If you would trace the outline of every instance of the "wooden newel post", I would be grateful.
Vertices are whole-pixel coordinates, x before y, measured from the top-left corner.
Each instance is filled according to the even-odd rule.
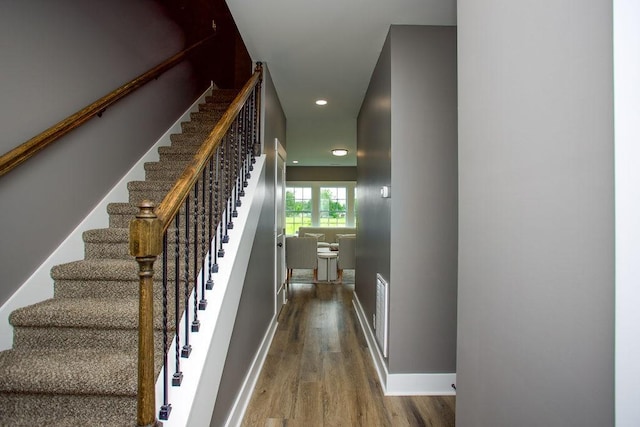
[[[162,251],[162,226],[161,222],[154,213],[154,204],[146,199],[139,206],[140,210],[135,219],[130,224],[130,254],[135,257],[139,265],[139,326],[138,349],[138,365],[137,426],[151,426],[158,425],[155,415],[155,384],[154,361],[153,324],[153,266],[157,257]]]

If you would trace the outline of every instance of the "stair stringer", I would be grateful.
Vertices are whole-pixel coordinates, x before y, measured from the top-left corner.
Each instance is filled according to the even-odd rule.
[[[206,309],[197,313],[201,324],[199,332],[190,334],[189,341],[193,349],[189,358],[181,359],[180,363],[184,378],[180,387],[169,387],[169,399],[172,409],[168,420],[162,420],[163,426],[201,426],[208,427],[213,413],[244,285],[246,273],[266,192],[265,155],[258,157],[247,188],[240,214],[234,221],[234,228],[229,231],[230,242],[225,245],[225,256],[218,259],[219,271],[213,274],[214,286],[207,294],[208,305]],[[158,411],[163,404],[163,381],[164,371],[161,371],[156,384],[156,408]],[[173,376],[175,363],[169,360],[169,379]],[[201,287],[201,275],[198,275],[198,287]],[[179,326],[184,331],[184,318]],[[175,348],[175,338],[169,348]],[[193,306],[193,293],[189,303]]]
[[[213,85],[211,85],[174,123],[156,142],[147,152],[107,194],[85,218],[0,308],[0,351],[12,349],[13,329],[9,322],[9,316],[14,310],[46,300],[53,297],[53,282],[50,275],[51,269],[55,266],[84,258],[84,243],[82,235],[85,230],[105,228],[109,226],[109,216],[107,212],[107,206],[112,203],[128,199],[127,183],[131,181],[145,181],[145,175],[144,164],[148,162],[157,162],[159,158],[158,147],[171,145],[170,135],[181,133],[181,123],[190,120],[190,113],[198,111],[198,105],[204,103],[206,97],[212,94]]]

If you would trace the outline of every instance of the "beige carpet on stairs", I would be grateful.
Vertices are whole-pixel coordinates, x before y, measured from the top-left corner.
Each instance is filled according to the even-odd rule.
[[[0,426],[121,426],[136,425],[138,288],[137,264],[128,252],[128,225],[138,211],[136,204],[146,198],[158,203],[183,171],[185,166],[238,92],[217,89],[182,126],[182,134],[171,135],[172,146],[159,148],[160,161],[145,164],[146,181],[128,183],[129,200],[108,205],[109,229],[88,230],[84,233],[85,259],[53,267],[51,273],[54,298],[19,309],[11,314],[10,321],[14,328],[14,344],[11,350],[0,352]],[[155,282],[156,372],[159,372],[161,357],[161,283]]]

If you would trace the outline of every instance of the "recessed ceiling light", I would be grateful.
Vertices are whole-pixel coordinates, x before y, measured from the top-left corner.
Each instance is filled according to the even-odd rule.
[[[297,164],[300,162],[297,160],[293,160],[292,162],[293,164]]]
[[[333,149],[332,152],[333,155],[336,156],[345,156],[348,154],[348,150],[344,149]]]
[[[322,106],[327,105],[327,101],[324,99],[319,99],[315,101],[316,104],[320,106]]]

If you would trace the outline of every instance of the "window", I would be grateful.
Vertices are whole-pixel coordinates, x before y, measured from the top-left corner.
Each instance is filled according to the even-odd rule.
[[[356,182],[287,182],[286,195],[286,235],[296,235],[300,226],[355,227],[356,193]]]
[[[291,235],[296,234],[300,226],[310,226],[312,223],[312,187],[291,187],[286,189],[285,214],[286,212],[286,234]]]
[[[319,212],[320,220],[320,226],[326,226],[330,227],[341,226],[346,226],[347,200],[347,192],[345,187],[320,187],[320,208]]]

